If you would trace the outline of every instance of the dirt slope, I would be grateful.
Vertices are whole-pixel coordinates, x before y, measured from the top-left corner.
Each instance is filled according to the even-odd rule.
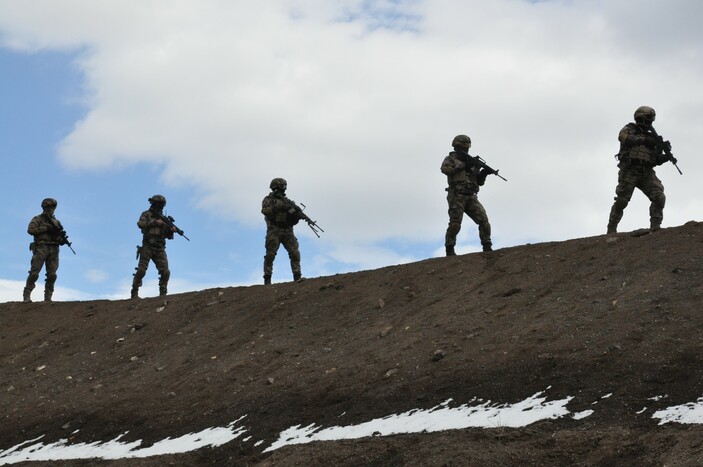
[[[186,454],[117,461],[63,461],[54,465],[469,465],[703,465],[703,425],[659,424],[651,416],[655,410],[695,401],[703,395],[703,223],[692,223],[642,236],[622,234],[530,245],[309,280],[298,283],[207,290],[157,299],[0,305],[0,451],[43,434],[46,442],[70,437],[72,441],[108,441],[129,430],[124,440],[155,441],[230,423],[245,415],[251,441],[237,439],[219,448],[206,448]],[[297,424],[348,425],[418,408],[431,408],[451,398],[460,405],[475,398],[513,404],[542,390],[551,399],[573,396],[568,408],[574,412],[597,408],[592,415],[579,421],[567,416],[519,428],[469,429],[305,444],[262,453],[284,429]]]

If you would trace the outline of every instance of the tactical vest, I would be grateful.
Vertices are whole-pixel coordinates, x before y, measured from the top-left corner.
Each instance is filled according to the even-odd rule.
[[[480,190],[476,180],[476,176],[473,172],[474,167],[468,167],[468,168],[457,170],[450,174],[446,174],[449,187],[449,190],[454,190],[461,194],[475,194]],[[451,152],[448,157],[449,161],[456,167],[456,163],[461,161],[456,152]]]
[[[150,223],[155,219],[153,214],[149,209],[141,215],[145,219],[146,227],[141,229],[143,234],[143,245],[158,249],[166,247],[166,239],[168,236],[168,231],[166,227]]]
[[[627,145],[627,139],[624,144],[621,145],[621,156],[638,163],[651,166],[655,166],[657,162],[657,156],[660,151],[655,148],[651,148],[644,145]],[[630,123],[623,128],[620,133],[630,135],[643,135],[647,133],[642,130],[635,123]]]
[[[55,224],[47,219],[45,215],[43,214],[34,217],[30,222],[27,232],[34,236],[34,240],[36,244],[58,244],[60,234],[59,229],[61,226],[57,219]],[[40,226],[49,229],[43,232],[38,232]]]

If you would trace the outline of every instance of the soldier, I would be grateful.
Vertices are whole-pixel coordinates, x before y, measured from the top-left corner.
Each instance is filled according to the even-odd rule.
[[[41,270],[44,265],[46,276],[44,294],[44,301],[51,302],[59,264],[59,247],[68,243],[67,237],[60,221],[54,217],[54,213],[57,206],[57,201],[51,198],[47,198],[42,201],[41,206],[43,210],[42,214],[36,216],[31,219],[27,230],[30,235],[34,236],[34,241],[29,245],[32,252],[31,266],[23,293],[23,302],[31,302],[31,293],[39,276]]]
[[[289,256],[294,281],[303,280],[301,273],[299,245],[293,229],[300,219],[305,218],[301,211],[296,210],[285,195],[287,184],[286,180],[282,178],[274,178],[270,184],[271,193],[263,199],[261,211],[265,218],[267,227],[265,245],[266,253],[264,257],[264,284],[271,284],[274,260],[280,245],[283,244]]]
[[[150,208],[142,213],[137,223],[143,235],[142,246],[137,248],[137,256],[139,260],[134,277],[131,292],[131,299],[139,299],[138,292],[150,262],[153,261],[159,274],[159,296],[167,295],[167,289],[170,273],[166,251],[166,239],[172,240],[174,238],[175,226],[164,221],[163,209],[167,203],[165,197],[157,194],[149,198]]]
[[[492,251],[491,228],[488,218],[484,208],[477,198],[478,188],[485,183],[487,175],[497,172],[485,168],[481,168],[468,153],[472,141],[467,135],[457,135],[452,142],[453,150],[444,160],[441,166],[441,172],[447,176],[448,185],[447,192],[449,222],[445,237],[446,256],[455,256],[456,235],[460,232],[464,212],[478,225],[479,236],[484,252]]]
[[[664,154],[658,140],[651,131],[651,127],[656,115],[655,110],[647,106],[641,106],[634,113],[635,122],[627,124],[619,133],[620,151],[616,156],[619,160],[618,184],[616,188],[616,197],[611,209],[607,230],[608,234],[616,233],[618,225],[636,187],[640,190],[650,199],[650,231],[660,230],[666,198],[663,185],[655,174],[654,167],[660,165],[669,160],[676,163],[675,159]]]

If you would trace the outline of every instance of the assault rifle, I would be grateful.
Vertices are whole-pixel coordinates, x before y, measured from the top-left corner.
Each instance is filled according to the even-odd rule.
[[[670,161],[681,175],[683,175],[682,172],[677,165],[677,159],[673,155],[671,151],[671,143],[668,141],[664,141],[663,137],[658,134],[652,125],[643,126],[657,139],[656,148],[659,150],[663,151]]]
[[[68,236],[65,230],[61,229],[59,230],[60,234],[59,239],[60,244],[64,244],[67,245],[74,255],[76,254],[75,250],[72,247],[72,243],[68,240]]]
[[[303,211],[306,207],[303,203],[300,204],[304,207],[301,209],[295,202],[285,197],[283,199],[287,202],[291,209],[289,212],[295,213],[302,219],[306,222],[316,236],[320,238],[319,232],[324,232],[324,230],[314,221],[306,215]]]
[[[72,247],[72,243],[68,239],[68,234],[63,228],[56,220],[55,218],[47,216],[51,224],[55,230],[58,233],[57,238],[60,245],[67,245],[74,255],[76,254],[75,250]]]
[[[507,182],[507,179],[500,175],[498,170],[494,169],[487,165],[486,161],[479,156],[473,156],[466,154],[466,160],[464,160],[467,166],[476,165],[485,170],[486,173],[495,175]]]
[[[174,224],[175,220],[172,216],[168,215],[169,216],[166,216],[162,214],[158,214],[158,216],[164,223],[165,224],[175,232],[186,239],[186,240],[190,241],[190,240],[185,234],[183,230],[179,228]]]

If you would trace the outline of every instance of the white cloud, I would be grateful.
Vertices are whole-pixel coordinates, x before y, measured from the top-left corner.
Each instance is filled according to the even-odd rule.
[[[200,192],[199,206],[253,226],[261,223],[259,205],[272,177],[287,177],[291,198],[308,203],[310,214],[324,226],[335,258],[369,266],[404,261],[403,255],[373,245],[389,238],[442,242],[446,222],[445,181],[438,168],[454,134],[467,133],[474,139],[473,149],[510,180],[506,183],[492,176],[480,195],[492,222],[494,235],[505,245],[603,233],[616,183],[617,132],[643,103],[657,108],[659,131],[671,140],[686,178],[667,165],[658,170],[670,197],[664,225],[679,224],[695,217],[702,198],[693,174],[703,169],[695,142],[701,131],[703,33],[694,19],[701,16],[703,5],[696,1],[642,2],[634,10],[630,1],[593,2],[453,1],[362,2],[292,1],[243,2],[205,1],[23,1],[4,1],[0,6],[0,36],[6,45],[25,50],[52,48],[80,50],[78,64],[85,74],[88,113],[61,145],[60,157],[67,166],[100,170],[144,160],[164,164],[163,178],[170,184],[191,184]],[[633,204],[626,212],[623,229],[647,225],[647,208]]]
[[[85,271],[84,275],[87,281],[91,283],[98,283],[106,281],[109,277],[109,274],[105,271],[97,269],[90,269]]]
[[[23,290],[25,285],[25,281],[20,281],[4,279],[0,279],[0,303],[11,302],[19,302],[23,300]],[[94,295],[77,290],[63,287],[56,285],[52,298],[55,301],[65,301],[92,300],[98,298]],[[32,292],[31,297],[32,301],[43,301],[44,293],[44,283],[40,279],[36,284],[35,288]]]

